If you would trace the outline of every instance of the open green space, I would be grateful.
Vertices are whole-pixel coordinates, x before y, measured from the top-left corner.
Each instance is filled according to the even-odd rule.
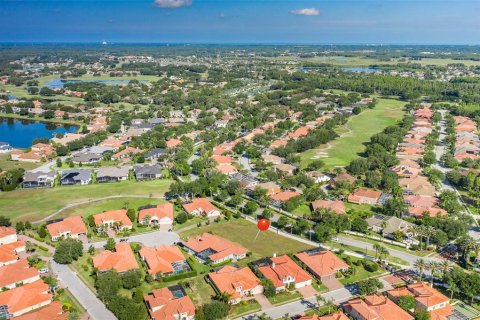
[[[26,116],[18,114],[6,113],[0,113],[0,118],[9,118],[22,120],[35,121],[55,123],[62,124],[66,124],[80,126],[82,125],[82,123],[78,121],[71,120],[67,120],[56,118],[46,119],[42,117],[38,116],[32,116],[30,115]]]
[[[30,170],[38,167],[42,164],[36,163],[25,162],[17,161],[11,161],[10,158],[10,154],[7,154],[3,153],[1,154],[0,155],[0,167],[1,171],[7,171],[12,169],[21,168],[25,169],[26,170]]]
[[[94,200],[116,195],[126,195],[127,197],[133,195],[140,195],[148,197],[162,197],[171,184],[171,180],[154,180],[142,182],[127,181],[116,183],[97,184],[78,186],[68,186],[45,189],[26,190],[22,189],[6,192],[0,194],[0,209],[1,213],[15,221],[23,220],[24,221],[28,220],[34,222],[41,219],[66,206],[75,203]]]
[[[405,115],[402,107],[406,104],[398,100],[386,99],[378,99],[378,103],[374,109],[367,109],[358,115],[350,117],[344,128],[339,128],[342,132],[340,137],[329,143],[318,148],[309,150],[299,154],[301,157],[301,166],[304,167],[316,159],[320,159],[325,162],[324,169],[328,169],[345,166],[360,155],[365,150],[365,143],[369,141],[371,136],[382,131],[386,127],[394,124]]]
[[[370,250],[366,248],[361,248],[353,246],[338,243],[333,241],[328,241],[330,242],[326,242],[326,245],[331,246],[329,247],[340,249],[347,250],[361,254],[364,254],[373,257],[375,257],[375,252],[374,250]],[[402,259],[389,255],[384,258],[384,259],[390,262],[396,263],[396,264],[408,266],[409,264],[408,262]]]
[[[348,285],[370,278],[378,276],[386,272],[384,269],[380,268],[376,271],[374,272],[370,272],[365,269],[362,264],[357,265],[359,266],[354,266],[355,270],[355,274],[352,275],[348,277],[345,277],[338,280],[344,285]],[[354,257],[349,256],[350,260],[355,263],[357,261],[362,260],[362,259]],[[343,256],[344,259],[347,256]]]
[[[300,299],[303,296],[298,292],[280,292],[282,293],[278,293],[274,296],[270,297],[267,298],[271,304],[276,305],[283,304]]]
[[[181,233],[182,238],[192,237],[207,232],[212,232],[212,233],[230,240],[243,246],[252,252],[252,259],[271,256],[275,253],[279,255],[298,252],[312,247],[308,245],[282,236],[269,231],[261,232],[255,241],[255,237],[258,231],[256,225],[243,219],[233,219],[228,221],[217,223],[212,223],[207,226],[191,229]]]

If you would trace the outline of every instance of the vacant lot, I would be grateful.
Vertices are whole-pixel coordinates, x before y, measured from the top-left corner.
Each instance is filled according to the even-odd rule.
[[[5,171],[17,168],[22,168],[26,170],[30,170],[35,168],[41,165],[42,164],[37,163],[33,163],[16,161],[10,161],[10,155],[8,154],[2,153],[4,154],[0,154],[0,167],[1,171]]]
[[[117,183],[97,184],[81,186],[76,186],[60,187],[49,189],[25,190],[17,190],[0,194],[0,213],[9,217],[15,221],[22,220],[36,221],[43,218],[64,207],[69,204],[86,201],[89,201],[115,195],[124,195],[127,197],[133,195],[139,195],[149,197],[161,197],[168,190],[171,180],[156,180],[143,182],[128,181]]]
[[[380,132],[386,127],[395,123],[404,116],[404,112],[402,109],[405,103],[396,100],[386,99],[379,99],[379,101],[374,109],[366,109],[361,114],[351,117],[345,126],[337,129],[340,137],[326,145],[321,146],[320,148],[309,150],[300,154],[303,167],[307,165],[312,161],[319,158],[325,162],[325,169],[330,169],[334,167],[345,166],[360,155],[365,149],[365,143],[369,141],[372,135]]]
[[[243,246],[253,253],[252,258],[257,259],[261,257],[272,256],[273,252],[279,255],[289,253],[293,253],[310,248],[310,246],[291,239],[286,238],[269,231],[261,232],[256,240],[254,240],[258,230],[256,225],[243,219],[233,219],[229,221],[218,223],[213,223],[207,226],[203,226],[199,228],[195,228],[182,233],[181,234],[182,239],[199,235],[205,232],[211,232],[216,235],[223,237]]]

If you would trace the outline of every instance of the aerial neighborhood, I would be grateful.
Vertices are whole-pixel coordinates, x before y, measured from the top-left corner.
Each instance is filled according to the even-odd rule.
[[[422,65],[422,59],[446,60],[438,50],[428,55],[419,48],[388,49],[390,65],[383,50],[345,47],[333,55],[332,48],[267,46],[226,47],[192,46],[139,47],[137,53],[129,47],[101,45],[81,54],[73,47],[45,48],[41,55],[26,48],[14,49],[0,61],[0,134],[0,205],[0,319],[39,320],[142,320],[291,319],[314,320],[440,320],[475,319],[480,317],[480,234],[479,229],[480,151],[478,103],[478,66],[467,50],[455,54],[459,62],[446,65]],[[374,71],[361,65],[350,70],[341,64],[342,59],[364,61],[367,57],[378,64]],[[33,135],[27,127],[38,126]]]

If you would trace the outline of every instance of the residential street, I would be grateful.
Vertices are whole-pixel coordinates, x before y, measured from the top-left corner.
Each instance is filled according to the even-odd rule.
[[[178,234],[174,232],[171,232],[158,230],[157,231],[136,235],[124,238],[129,240],[127,241],[130,243],[134,242],[138,242],[150,247],[156,247],[160,245],[171,245],[181,240]],[[86,251],[92,244],[96,248],[102,248],[106,245],[106,241],[99,241],[101,242],[85,243],[84,248]],[[115,238],[115,242],[119,242],[121,238]]]
[[[97,320],[116,320],[116,318],[95,295],[77,276],[75,272],[66,265],[58,264],[52,260],[51,264],[51,268],[58,278],[64,285],[87,311],[90,316],[90,319]]]

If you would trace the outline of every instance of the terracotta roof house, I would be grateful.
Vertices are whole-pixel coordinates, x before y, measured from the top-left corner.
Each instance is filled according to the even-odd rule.
[[[284,159],[278,156],[277,156],[270,154],[263,154],[262,157],[263,161],[267,163],[271,163],[277,165],[283,163],[283,161]]]
[[[258,270],[267,278],[271,280],[277,291],[285,290],[292,283],[296,289],[312,285],[312,277],[292,260],[288,255],[280,256],[276,257],[275,254],[272,258],[266,259],[266,263],[258,266]]]
[[[328,315],[320,316],[316,315],[308,316],[303,316],[298,319],[301,320],[350,320],[342,311],[338,311],[336,312]]]
[[[170,227],[173,225],[174,213],[174,208],[172,203],[166,202],[167,203],[157,205],[156,207],[150,208],[146,208],[139,211],[138,219],[142,224],[155,225]]]
[[[28,261],[24,259],[20,259],[15,263],[7,265],[0,267],[0,288],[5,288],[12,289],[16,287],[20,283],[24,285],[41,279],[37,269],[29,266]]]
[[[288,191],[283,191],[273,195],[273,196],[270,197],[274,206],[280,207],[282,203],[283,203],[293,198],[302,195],[299,193],[300,192],[287,190]]]
[[[317,183],[325,183],[330,181],[331,179],[331,177],[323,173],[316,171],[313,171],[305,173],[306,176],[314,180],[316,184]]]
[[[128,147],[123,150],[117,153],[112,156],[112,160],[117,160],[129,157],[135,154],[141,153],[144,151],[138,148]]]
[[[217,155],[213,155],[209,158],[217,164],[219,165],[226,164],[231,164],[232,162],[232,158],[231,156]]]
[[[18,254],[25,251],[25,245],[26,245],[24,241],[15,241],[17,242],[7,243],[9,244],[0,245],[0,266],[4,266],[9,264],[16,263],[18,260]]]
[[[302,126],[304,127],[300,127],[294,131],[289,133],[288,136],[291,139],[296,140],[300,138],[308,135],[308,132],[313,128],[306,126]]]
[[[139,253],[141,258],[147,263],[148,273],[154,276],[160,273],[160,274],[164,275],[175,274],[185,270],[190,270],[189,266],[184,256],[179,248],[175,246],[162,245],[156,248],[146,247],[142,247]]]
[[[295,166],[285,163],[279,163],[281,164],[276,164],[274,167],[275,171],[285,174],[289,175],[293,175],[295,172],[297,168]]]
[[[93,257],[93,264],[96,269],[100,272],[111,270],[121,273],[131,270],[135,270],[139,269],[139,267],[129,243],[125,242],[121,242],[116,244],[115,249],[115,253],[108,250],[103,251],[99,254]]]
[[[267,182],[263,183],[259,183],[254,186],[254,188],[259,188],[267,190],[267,195],[271,197],[272,196],[276,194],[281,192],[281,187],[277,184],[274,182]]]
[[[229,164],[220,164],[222,165],[218,165],[214,168],[218,171],[228,176],[231,176],[237,173],[239,171],[233,165]]]
[[[348,196],[348,201],[352,203],[363,204],[368,204],[373,205],[377,204],[382,194],[381,190],[380,192],[375,190],[362,188],[363,189],[358,189]]]
[[[166,145],[167,149],[172,149],[177,147],[181,145],[182,143],[182,141],[177,139],[170,139],[166,141]]]
[[[167,288],[154,289],[151,294],[145,295],[144,298],[151,320],[194,320],[195,316],[195,307],[189,296],[185,294],[179,298],[176,294],[181,290]],[[171,290],[175,290],[175,294]]]
[[[453,313],[453,309],[449,302],[449,298],[427,284],[423,282],[417,282],[404,287],[396,288],[387,292],[388,297],[395,301],[397,301],[400,296],[409,295],[415,297],[416,303],[416,309],[418,309],[429,312],[431,315],[431,319],[440,320],[446,320],[448,316]]]
[[[433,196],[411,195],[404,195],[403,197],[405,201],[405,203],[409,206],[419,208],[427,208],[436,206],[440,203],[438,198]]]
[[[408,207],[406,211],[403,215],[403,216],[410,217],[421,218],[426,214],[431,217],[444,217],[448,215],[447,211],[441,208],[435,207]]]
[[[346,209],[345,205],[343,201],[335,200],[316,200],[311,203],[312,208],[313,212],[319,209],[327,209],[337,214],[344,214],[346,213]]]
[[[62,302],[58,301],[54,301],[46,306],[31,312],[27,313],[15,318],[15,320],[67,320],[69,316],[69,312],[63,310]]]
[[[399,183],[400,187],[404,190],[404,194],[422,195],[427,196],[435,196],[436,192],[435,187],[429,182],[427,177],[423,176],[415,176],[417,177],[405,178],[399,179]]]
[[[132,223],[127,215],[127,210],[123,209],[113,210],[108,211],[98,214],[94,215],[94,222],[98,229],[104,228],[105,229],[112,228],[118,225],[119,230],[127,230],[132,228]]]
[[[275,149],[279,147],[283,147],[283,146],[287,145],[288,141],[280,139],[274,141],[270,144],[270,148],[272,149]]]
[[[195,215],[200,216],[198,215],[203,215],[209,217],[216,217],[221,215],[221,210],[216,207],[206,198],[194,198],[190,202],[182,204],[182,205],[184,209],[188,214]]]
[[[0,226],[0,245],[8,244],[12,243],[17,242],[17,238],[16,229],[12,227],[10,227]]]
[[[414,320],[414,317],[395,304],[395,303],[386,297],[375,295],[369,295],[363,300],[358,298],[348,301],[343,307],[346,313],[355,320]]]
[[[403,177],[410,177],[419,175],[421,173],[421,169],[415,167],[411,167],[406,165],[401,165],[401,164],[391,168],[391,171],[397,174],[398,176]]]
[[[234,304],[239,303],[244,298],[255,294],[259,294],[263,292],[263,287],[260,280],[255,275],[248,267],[240,268],[233,266],[226,266],[214,272],[213,272],[208,275],[211,282],[219,292],[230,294],[231,295],[229,303]]]
[[[197,260],[203,263],[209,260],[214,264],[217,264],[228,260],[232,260],[234,261],[242,259],[246,257],[248,251],[241,246],[233,243],[226,239],[209,233],[205,233],[182,243],[182,246],[192,254],[196,256]]]
[[[344,181],[350,183],[348,184],[352,184],[355,183],[356,179],[356,178],[351,175],[347,173],[342,173],[333,178],[333,182],[336,183]]]
[[[121,147],[127,142],[125,141],[123,141],[117,138],[107,138],[99,144],[99,146],[104,147],[109,147],[114,149],[112,150],[117,150]]]
[[[61,238],[66,238],[70,237],[76,239],[81,235],[87,235],[87,229],[82,219],[82,216],[71,216],[73,217],[68,217],[60,221],[48,224],[47,225],[47,229],[51,237],[52,241],[56,241]]]
[[[335,279],[336,273],[342,271],[347,270],[350,266],[340,258],[330,251],[326,250],[310,250],[296,254],[296,256],[301,262],[305,264],[310,272],[321,281],[331,280]]]
[[[14,318],[39,308],[46,306],[52,302],[52,295],[48,292],[49,286],[41,280],[39,280],[34,282],[2,292],[0,292],[0,305],[6,306],[8,313],[14,317]]]

